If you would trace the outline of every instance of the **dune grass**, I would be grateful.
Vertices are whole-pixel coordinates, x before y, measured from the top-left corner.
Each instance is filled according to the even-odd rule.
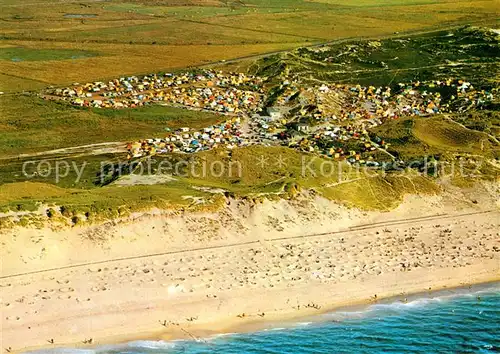
[[[400,174],[382,176],[377,176],[364,178],[332,187],[321,189],[322,194],[330,199],[344,203],[349,206],[356,207],[365,210],[390,210],[398,206],[402,201],[404,196],[409,194],[428,195],[438,194],[440,190],[436,183],[429,178],[410,173]]]
[[[33,95],[20,95],[19,91],[37,90],[48,85],[61,85],[113,78],[118,76],[171,70],[223,60],[291,49],[309,44],[358,37],[390,36],[397,32],[418,31],[479,21],[483,24],[497,20],[495,1],[484,0],[462,1],[438,0],[363,0],[355,3],[345,0],[244,0],[227,5],[217,0],[122,1],[114,0],[106,3],[35,0],[25,3],[5,0],[0,3],[0,90],[11,94],[0,96],[0,157],[80,145],[161,136],[167,128],[186,126],[200,128],[220,121],[221,117],[214,114],[158,106],[116,111],[77,108],[61,103],[44,101]],[[131,212],[156,208],[197,208],[191,197],[202,198],[207,208],[220,206],[221,197],[193,187],[220,188],[231,195],[257,199],[264,195],[290,196],[301,188],[314,190],[328,198],[365,209],[387,209],[395,207],[407,193],[436,194],[439,190],[431,178],[409,171],[384,175],[376,171],[354,171],[347,165],[280,147],[268,148],[255,146],[231,151],[214,150],[191,156],[179,171],[166,172],[175,179],[163,184],[118,186],[110,180],[103,184],[98,182],[101,163],[106,162],[119,163],[125,157],[121,154],[44,156],[53,165],[57,161],[68,160],[80,167],[87,162],[81,178],[77,183],[74,170],[59,180],[37,176],[30,178],[22,175],[22,165],[27,159],[0,160],[0,211],[33,211],[41,204],[60,207],[63,215],[74,224],[124,216]],[[324,58],[298,58],[303,52],[292,53],[283,67],[309,68],[315,78],[374,84],[435,77],[437,71],[421,67],[442,65],[444,57],[467,64],[456,68],[446,66],[441,75],[472,74],[479,80],[490,77],[497,64],[489,57],[488,43],[466,47],[467,35],[449,45],[444,33],[430,40],[446,47],[448,58],[439,51],[422,49],[430,37],[404,43],[387,40],[379,51],[366,50],[365,46],[359,46],[364,54],[343,68],[345,72],[332,74],[328,67],[319,64]],[[419,158],[425,155],[451,156],[465,154],[498,157],[498,147],[486,134],[495,131],[497,124],[493,118],[482,133],[440,118],[424,119],[409,118],[383,125],[374,132],[391,144],[391,152],[402,157]],[[170,158],[174,164],[186,159],[186,155],[154,156],[155,163]],[[279,57],[258,64],[259,69],[280,65]],[[495,168],[484,164],[480,173],[494,176]],[[390,63],[390,70],[372,70],[382,62]],[[70,18],[65,14],[83,14],[83,18]],[[480,61],[479,67],[468,60],[472,57]],[[344,51],[343,43],[333,50]],[[393,60],[395,51],[399,53],[399,60]]]
[[[299,78],[303,81],[310,80],[314,85],[317,81],[381,86],[413,81],[424,81],[451,78],[467,79],[477,86],[488,88],[496,85],[497,76],[490,74],[497,72],[498,60],[500,49],[498,45],[498,35],[487,29],[467,26],[452,30],[443,30],[409,36],[403,36],[374,40],[355,40],[326,46],[320,50],[316,48],[300,48],[293,52],[281,53],[269,58],[265,58],[256,63],[251,71],[263,76],[274,75],[287,71],[293,77]]]
[[[257,202],[263,198],[291,198],[303,188],[314,190],[327,198],[367,210],[384,210],[396,207],[406,193],[435,193],[439,190],[432,180],[414,173],[382,175],[379,171],[352,170],[347,164],[300,153],[290,149],[277,147],[269,148],[255,146],[233,150],[230,154],[223,150],[216,150],[191,156],[183,155],[156,156],[150,161],[143,160],[144,165],[153,167],[149,170],[145,167],[145,175],[139,173],[140,168],[124,169],[124,175],[132,173],[136,182],[147,179],[148,175],[167,175],[173,178],[163,183],[148,185],[138,183],[124,186],[114,183],[99,185],[88,181],[98,174],[100,157],[94,157],[96,164],[89,164],[79,184],[70,184],[75,177],[74,171],[57,184],[53,176],[44,179],[39,177],[22,179],[0,185],[0,211],[26,212],[36,210],[41,205],[60,210],[70,223],[74,224],[86,222],[90,223],[128,215],[133,212],[149,210],[153,208],[168,209],[186,208],[195,210],[202,209],[215,210],[222,206],[222,195],[211,193],[212,189],[222,190],[227,195],[239,198],[249,198]],[[163,161],[163,168],[168,158],[171,170],[157,169]],[[202,203],[196,203],[193,198],[201,198]]]
[[[415,125],[413,129],[413,135],[424,143],[444,150],[453,151],[468,152],[478,154],[488,154],[492,149],[492,144],[489,140],[487,135],[483,133],[464,128],[454,122],[435,118],[429,119],[419,119],[415,120]]]
[[[460,124],[461,124],[470,129],[487,133],[492,135],[500,139],[500,110],[486,110],[488,111],[476,112],[470,112],[466,114],[456,114],[451,116],[453,120]]]
[[[96,222],[127,215],[132,212],[146,211],[156,208],[167,210],[188,207],[192,204],[192,199],[182,197],[206,197],[207,207],[217,202],[217,198],[213,198],[210,194],[195,190],[186,191],[186,185],[173,183],[166,185],[111,186],[98,189],[82,190],[74,190],[51,185],[44,183],[20,182],[0,186],[0,212],[33,212],[41,206],[60,210],[64,217],[71,219],[76,216],[78,220],[73,220],[73,225],[78,221]]]

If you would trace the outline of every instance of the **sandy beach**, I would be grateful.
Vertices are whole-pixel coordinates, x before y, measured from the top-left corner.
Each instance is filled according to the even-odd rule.
[[[197,338],[216,333],[240,331],[262,327],[267,323],[313,315],[339,307],[374,302],[382,298],[500,280],[499,210],[495,200],[478,205],[443,196],[429,197],[409,196],[398,209],[388,212],[365,212],[346,208],[325,200],[311,197],[292,201],[268,202],[254,206],[230,200],[226,209],[214,214],[152,214],[89,229],[53,230],[19,230],[2,234],[2,269],[0,282],[1,350],[14,352],[43,347],[87,347],[136,339]]]

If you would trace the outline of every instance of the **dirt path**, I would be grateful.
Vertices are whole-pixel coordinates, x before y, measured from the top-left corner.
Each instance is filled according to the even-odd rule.
[[[12,156],[0,157],[0,160],[9,160],[18,158],[21,159],[33,157],[41,157],[53,155],[74,155],[78,154],[95,155],[108,154],[115,153],[126,152],[126,142],[107,142],[105,143],[100,143],[85,145],[63,148],[58,149],[26,154],[14,155]]]

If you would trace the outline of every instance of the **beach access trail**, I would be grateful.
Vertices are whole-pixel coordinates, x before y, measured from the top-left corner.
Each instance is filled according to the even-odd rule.
[[[152,215],[139,217],[131,223],[116,223],[89,230],[30,233],[17,232],[16,236],[1,235],[7,241],[1,253],[4,264],[0,280],[2,327],[1,347],[17,351],[28,348],[73,346],[88,347],[90,337],[93,345],[136,339],[198,338],[217,333],[251,330],[281,321],[318,314],[338,307],[374,302],[386,297],[399,296],[403,299],[407,294],[499,280],[500,268],[498,234],[500,215],[498,208],[481,209],[477,206],[457,209],[440,197],[421,197],[412,196],[394,211],[385,213],[365,212],[345,208],[323,200],[312,200],[317,210],[303,202],[301,206],[290,201],[266,202],[245,213],[245,206],[235,202],[217,215]],[[220,229],[207,227],[214,220],[224,220]],[[26,242],[26,236],[32,241],[23,251],[15,245]]]

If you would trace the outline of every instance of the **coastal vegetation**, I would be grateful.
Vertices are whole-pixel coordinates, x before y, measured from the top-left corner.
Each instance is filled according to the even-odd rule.
[[[425,119],[411,118],[406,118],[388,123],[375,128],[370,132],[374,135],[390,143],[389,152],[403,159],[425,157],[423,156],[451,157],[456,154],[461,155],[472,155],[481,156],[494,159],[499,158],[500,151],[498,144],[494,139],[483,132],[467,128],[446,117],[434,117]]]
[[[72,217],[78,216],[78,223],[92,223],[118,217],[125,217],[134,212],[145,212],[156,208],[168,210],[216,210],[221,207],[225,196],[258,203],[266,198],[292,198],[302,190],[313,190],[327,198],[365,209],[391,209],[401,201],[404,195],[412,193],[435,194],[440,190],[433,179],[406,171],[386,174],[372,170],[352,170],[344,163],[334,164],[324,159],[302,154],[286,148],[275,147],[252,147],[234,150],[230,158],[223,149],[197,154],[190,162],[175,173],[167,173],[168,179],[161,179],[164,174],[154,168],[167,158],[174,167],[177,159],[184,161],[182,156],[155,157],[142,161],[142,166],[153,166],[151,175],[140,175],[141,165],[121,165],[122,174],[110,180],[100,178],[101,162],[111,162],[111,156],[101,156],[85,167],[80,183],[74,184],[77,174],[73,169],[56,184],[55,178],[32,177],[27,181],[23,175],[15,182],[11,180],[0,186],[0,200],[1,210],[8,213],[3,217],[3,222],[20,222],[15,212],[37,216],[41,207],[44,220],[47,210],[54,209],[70,225],[74,224]],[[226,169],[224,175],[215,177],[209,170],[204,176],[200,161],[209,167],[214,160],[225,166],[233,166],[233,173],[229,174]],[[2,167],[1,181],[7,182],[13,171],[3,167],[18,169],[19,165],[8,164]],[[282,167],[274,163],[277,155],[287,163]],[[303,158],[307,161],[308,169],[303,173]],[[367,184],[373,193],[367,195]],[[263,157],[266,165],[258,164]],[[128,179],[131,183],[119,183]]]
[[[497,71],[500,49],[498,45],[499,33],[484,28],[464,26],[453,31],[436,31],[414,36],[401,36],[376,40],[351,41],[316,47],[306,47],[264,58],[256,62],[250,69],[253,74],[278,78],[287,73],[291,76],[313,84],[318,82],[355,83],[374,86],[385,85],[396,87],[398,83],[414,81],[443,80],[453,77],[467,78],[475,85],[486,88],[491,88],[497,84],[498,77],[489,75]]]
[[[395,208],[406,194],[439,194],[444,180],[450,179],[455,186],[469,186],[472,180],[498,181],[499,137],[498,97],[494,95],[498,86],[498,33],[485,27],[463,26],[464,22],[494,23],[494,1],[386,1],[382,3],[369,0],[353,3],[341,0],[283,1],[246,0],[237,2],[159,1],[111,1],[104,3],[51,3],[35,0],[30,6],[3,1],[0,50],[0,168],[0,219],[3,225],[40,225],[40,219],[78,226],[159,208],[169,210],[211,210],[221,207],[225,198],[244,198],[256,203],[266,198],[292,198],[304,190],[364,210]],[[178,72],[179,68],[209,64],[214,70],[235,71],[264,78],[261,90],[265,99],[262,111],[286,99],[289,116],[305,114],[299,121],[290,120],[285,129],[298,138],[290,146],[266,143],[227,149],[222,147],[190,154],[174,153],[132,158],[125,148],[127,143],[148,138],[161,138],[181,128],[199,130],[224,123],[228,117],[221,113],[155,104],[123,109],[80,107],[39,92],[43,89],[154,72]],[[318,105],[308,93],[291,92],[285,81],[317,90],[320,85],[386,86],[407,96],[421,84],[449,110],[430,116],[415,114],[384,121],[362,133],[364,141],[351,140],[336,144],[314,138],[315,148],[297,128],[300,124],[313,128],[322,125],[312,117],[326,106],[335,106],[335,99]],[[450,88],[451,79],[469,84],[473,104],[455,99]],[[232,174],[200,173],[200,167],[214,165],[233,166]],[[460,162],[471,177],[460,176],[448,167]],[[157,166],[164,164],[183,166],[175,171],[160,171]],[[352,119],[338,121],[340,129],[350,129]],[[152,176],[142,176],[143,166],[152,166]],[[44,160],[45,169],[37,170],[34,163]],[[46,172],[66,168],[57,177]],[[425,159],[429,159],[436,168],[428,170]],[[366,165],[353,169],[359,159]],[[346,156],[336,157],[337,150]]]

